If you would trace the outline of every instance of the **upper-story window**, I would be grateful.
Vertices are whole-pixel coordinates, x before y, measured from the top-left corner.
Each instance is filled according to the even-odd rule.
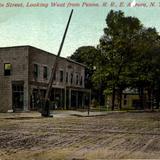
[[[60,82],[63,82],[63,71],[61,69],[60,74]]]
[[[66,83],[68,83],[68,72],[66,72]]]
[[[73,81],[73,73],[71,73],[70,78],[70,82],[72,85]]]
[[[48,69],[45,65],[43,68],[43,77],[44,79],[48,79]]]
[[[4,76],[10,76],[11,74],[11,64],[9,63],[5,63],[4,66]]]
[[[83,77],[81,75],[80,81],[80,85],[83,85]]]
[[[76,85],[80,84],[79,83],[79,76],[80,75],[76,74]]]
[[[33,69],[34,78],[38,78],[38,64],[34,64],[34,71]]]
[[[55,82],[56,78],[56,74],[57,75],[55,71],[53,75],[53,79]]]

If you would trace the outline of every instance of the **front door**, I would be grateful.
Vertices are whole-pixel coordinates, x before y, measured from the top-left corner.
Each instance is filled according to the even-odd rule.
[[[13,110],[23,110],[24,102],[24,83],[20,82],[16,82],[12,83],[12,100]]]

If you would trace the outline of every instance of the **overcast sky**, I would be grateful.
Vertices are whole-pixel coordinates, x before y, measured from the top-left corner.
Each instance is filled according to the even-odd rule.
[[[127,16],[134,16],[139,18],[143,24],[147,27],[156,27],[157,30],[160,31],[160,8],[157,0],[154,1],[156,6],[154,7],[127,7],[128,2],[131,2],[131,0],[115,0],[111,1],[105,0],[66,0],[56,0],[58,1],[50,0],[11,0],[13,1],[5,0],[1,0],[0,3],[0,47],[10,46],[25,45],[31,45],[37,47],[55,54],[57,54],[70,12],[72,8],[74,9],[73,18],[72,16],[71,22],[64,45],[61,56],[65,57],[71,55],[78,47],[86,45],[90,45],[95,46],[99,43],[99,39],[103,34],[103,29],[106,25],[105,20],[108,13],[111,9],[117,10],[121,9],[125,14]],[[40,3],[63,2],[67,3],[70,2],[78,3],[82,4],[84,1],[88,3],[98,3],[99,7],[49,7],[25,7],[28,1],[30,4],[39,2]],[[2,7],[3,3],[6,6],[8,2],[17,3],[23,2],[23,7]],[[118,6],[120,2],[124,2],[125,7],[112,7],[110,5],[111,2],[115,2],[117,6]],[[135,2],[146,2],[148,6],[148,4],[152,1],[146,0],[137,1]],[[102,8],[102,4],[108,2],[108,6]]]

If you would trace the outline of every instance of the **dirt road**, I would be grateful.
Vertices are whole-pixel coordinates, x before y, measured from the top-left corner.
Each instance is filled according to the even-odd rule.
[[[69,116],[49,118],[33,117],[19,118],[13,115],[6,117],[0,117],[0,160],[70,160],[76,160],[121,159],[135,159],[139,158],[156,159],[160,158],[160,113],[114,113],[103,116],[83,117]]]

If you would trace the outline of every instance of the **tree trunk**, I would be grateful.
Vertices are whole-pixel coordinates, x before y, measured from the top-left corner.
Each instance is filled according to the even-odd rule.
[[[151,90],[152,89],[148,88],[148,108],[151,109],[152,109],[151,98]]]
[[[159,109],[160,97],[160,89],[159,89],[155,91],[155,95],[156,103],[156,109]]]
[[[114,110],[115,102],[115,87],[113,87],[112,94],[112,112]]]
[[[119,89],[118,93],[119,91],[118,96],[118,106],[121,111],[122,107],[122,89]]]
[[[140,104],[140,109],[144,109],[144,88],[142,87],[139,88],[139,92]]]
[[[160,98],[158,97],[156,97],[156,109],[159,109]]]

